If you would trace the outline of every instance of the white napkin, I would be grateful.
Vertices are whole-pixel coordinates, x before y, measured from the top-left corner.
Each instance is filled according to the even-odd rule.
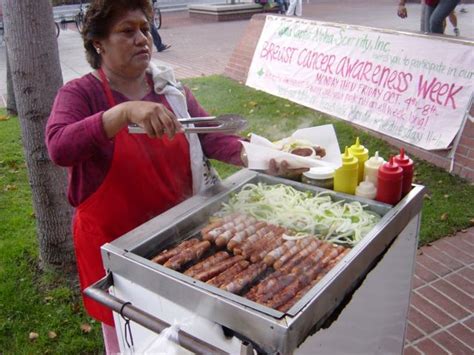
[[[255,134],[252,134],[250,142],[241,141],[244,147],[247,155],[249,169],[262,170],[268,170],[270,159],[274,159],[278,162],[286,160],[291,168],[308,168],[321,166],[325,166],[337,169],[342,165],[341,154],[337,138],[332,124],[325,125],[301,129],[294,132],[291,137],[299,139],[304,139],[311,142],[315,146],[319,145],[326,150],[326,156],[321,159],[310,158],[280,151],[277,146],[265,138]]]

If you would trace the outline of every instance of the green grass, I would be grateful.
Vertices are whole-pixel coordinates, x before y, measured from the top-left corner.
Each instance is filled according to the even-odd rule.
[[[21,144],[19,123],[15,117],[5,121],[0,121],[0,354],[41,354],[45,353],[62,354],[97,353],[102,351],[102,344],[100,326],[85,315],[78,295],[71,291],[63,277],[53,273],[42,273],[37,270],[38,255],[31,196]],[[343,122],[290,102],[249,88],[219,76],[214,76],[186,81],[200,102],[211,114],[234,113],[243,114],[249,121],[249,126],[245,133],[254,132],[271,139],[284,138],[299,128],[330,123],[334,124],[341,147],[352,144],[356,136],[361,137],[361,142],[373,152],[378,149],[384,157],[397,153],[395,149],[384,142],[355,129]],[[469,226],[469,220],[474,217],[470,204],[474,198],[474,186],[463,180],[425,162],[416,160],[416,181],[426,186],[430,199],[425,199],[422,214],[420,241],[424,244]],[[222,178],[234,173],[237,168],[214,161]],[[89,323],[92,327],[91,333],[83,333],[79,327],[84,323]],[[36,341],[30,341],[28,336],[31,331],[40,334]],[[55,339],[48,338],[49,330],[58,334]],[[448,217],[444,221],[440,218],[445,212]]]
[[[0,299],[0,354],[42,354],[46,353],[63,354],[98,353],[102,347],[100,324],[94,322],[86,316],[82,309],[79,297],[67,287],[67,282],[60,275],[39,272],[37,268],[38,260],[38,248],[35,232],[35,224],[31,196],[21,142],[19,123],[15,117],[5,121],[0,121]],[[82,333],[80,325],[88,322],[92,327],[91,333]],[[34,341],[29,340],[30,332],[38,333],[39,337]],[[48,337],[48,332],[54,332],[58,335],[52,339]],[[5,114],[4,110],[0,110],[0,117]]]

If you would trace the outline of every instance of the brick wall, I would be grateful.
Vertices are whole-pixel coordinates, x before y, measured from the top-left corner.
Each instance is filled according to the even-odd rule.
[[[227,76],[237,81],[245,82],[247,77],[253,54],[265,22],[265,13],[252,16],[243,35],[236,47],[228,63],[224,73]],[[474,105],[470,111],[471,119],[468,119],[462,132],[460,141],[454,156],[454,166],[453,173],[462,177],[470,181],[474,181],[474,123],[472,119],[474,116]],[[369,131],[372,135],[383,139],[393,145],[399,147],[405,147],[407,153],[418,157],[444,169],[450,170],[451,160],[448,156],[449,151],[427,151],[408,144],[399,140],[368,129],[363,127],[356,126],[365,131]]]

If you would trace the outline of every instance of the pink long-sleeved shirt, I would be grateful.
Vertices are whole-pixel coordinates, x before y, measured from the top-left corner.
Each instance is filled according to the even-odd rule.
[[[114,150],[114,140],[107,138],[102,122],[102,113],[110,108],[101,84],[91,73],[72,81],[60,89],[54,103],[53,108],[46,127],[46,142],[51,159],[58,165],[68,167],[68,198],[71,205],[77,206],[98,189],[105,178],[110,167]],[[238,136],[214,133],[199,135],[204,154],[209,158],[215,159],[236,165],[242,165],[240,155],[242,147]],[[188,88],[185,88],[189,114],[193,117],[199,117],[208,116],[207,112],[201,107]],[[171,110],[165,96],[150,92],[141,100],[161,103]],[[118,92],[113,91],[113,95],[117,104],[128,101],[128,98]]]

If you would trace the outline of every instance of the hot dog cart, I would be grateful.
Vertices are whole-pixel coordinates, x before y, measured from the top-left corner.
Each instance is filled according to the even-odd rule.
[[[293,186],[297,190],[319,192],[320,188],[243,169],[205,193],[191,198],[133,230],[115,241],[102,247],[102,255],[107,276],[86,290],[86,295],[114,310],[118,338],[123,353],[143,353],[150,348],[164,329],[172,325],[180,331],[175,339],[177,349],[184,353],[272,353],[287,354],[402,353],[420,219],[424,187],[416,185],[395,207],[350,195],[334,193],[333,200],[357,201],[368,205],[368,209],[382,216],[380,220],[364,238],[355,246],[297,302],[288,310],[284,312],[261,305],[236,294],[214,287],[151,261],[151,257],[164,248],[195,235],[209,218],[236,192],[248,183],[284,184]]]

